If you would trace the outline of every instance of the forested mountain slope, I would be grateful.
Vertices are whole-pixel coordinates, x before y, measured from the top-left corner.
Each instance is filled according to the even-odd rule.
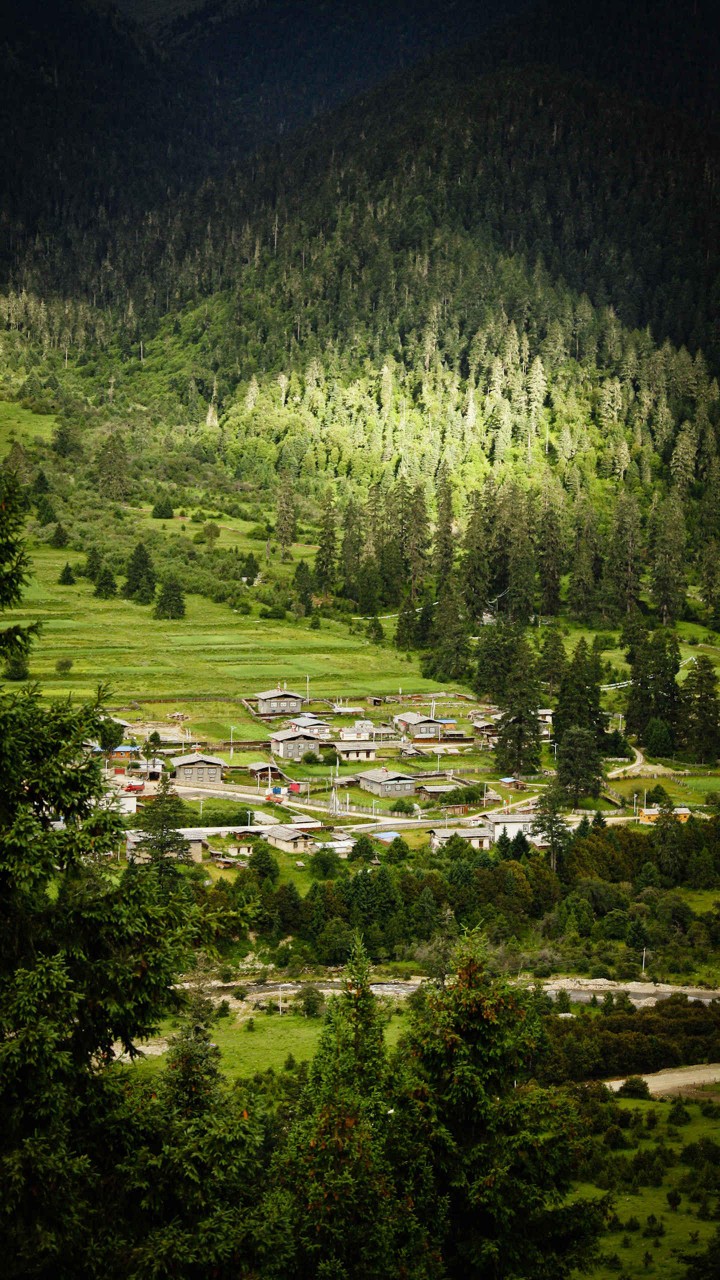
[[[471,57],[451,56],[403,77],[198,185],[184,182],[140,218],[128,211],[90,226],[70,211],[57,234],[15,239],[11,279],[2,304],[5,393],[59,409],[82,442],[56,459],[58,492],[78,473],[95,497],[116,462],[111,495],[149,499],[163,486],[181,503],[194,457],[219,494],[294,492],[314,519],[327,491],[376,505],[370,514],[381,602],[397,602],[412,554],[392,525],[423,527],[451,477],[451,538],[466,538],[473,522],[464,500],[482,488],[488,541],[501,549],[487,588],[505,594],[510,580],[509,539],[538,552],[551,540],[558,550],[542,593],[547,613],[558,607],[560,576],[572,565],[575,611],[626,610],[638,600],[641,575],[652,566],[654,599],[664,617],[678,616],[690,568],[713,611],[720,602],[720,581],[711,571],[720,527],[718,440],[719,159],[717,142],[687,119],[548,69],[473,71]],[[344,586],[355,601],[363,577],[356,557],[343,576],[335,564],[321,586]],[[516,613],[532,613],[536,569]],[[80,546],[88,533],[72,530],[72,506],[61,513]],[[395,568],[380,564],[391,542]],[[413,489],[415,508],[394,481]],[[427,544],[416,575],[427,571]]]

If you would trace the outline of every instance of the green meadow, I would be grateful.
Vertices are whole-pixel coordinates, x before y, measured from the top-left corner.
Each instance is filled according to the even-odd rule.
[[[619,1189],[613,1195],[614,1218],[601,1239],[601,1263],[590,1274],[597,1280],[610,1280],[616,1275],[660,1277],[664,1280],[680,1280],[686,1273],[686,1264],[682,1257],[707,1246],[717,1224],[698,1214],[698,1197],[690,1198],[682,1183],[689,1168],[678,1161],[665,1170],[661,1186],[642,1186],[636,1190]],[[644,1126],[648,1113],[654,1112],[658,1121],[656,1129],[623,1130],[623,1136],[628,1149],[619,1153],[620,1160],[641,1148],[649,1154],[659,1145],[668,1149],[676,1161],[683,1145],[703,1139],[720,1141],[720,1120],[703,1116],[698,1102],[684,1102],[691,1119],[679,1129],[667,1124],[671,1103],[662,1101],[633,1102],[621,1100],[621,1108],[640,1113]],[[680,1189],[681,1199],[677,1209],[671,1211],[666,1193]],[[581,1193],[590,1196],[599,1194],[595,1188],[585,1184]]]
[[[24,447],[28,447],[38,441],[46,443],[51,439],[56,422],[54,415],[43,415],[34,413],[18,404],[0,400],[0,458],[4,458],[16,442]]]
[[[40,621],[43,629],[31,655],[31,674],[48,696],[69,695],[86,698],[101,682],[111,685],[115,702],[134,700],[152,703],[153,699],[206,697],[217,703],[241,698],[282,681],[304,693],[308,675],[314,696],[358,698],[376,692],[383,695],[400,689],[431,692],[439,686],[421,676],[418,664],[390,647],[376,648],[362,635],[350,634],[347,624],[323,619],[320,630],[311,630],[306,622],[263,620],[233,613],[229,606],[191,595],[186,598],[187,614],[184,620],[169,622],[154,620],[151,609],[120,599],[96,600],[91,583],[81,578],[73,586],[60,586],[57,579],[66,560],[78,568],[85,559],[72,551],[31,546],[32,574],[21,607],[6,614],[8,623]],[[56,662],[69,657],[74,665],[68,674],[57,673]],[[206,728],[225,728],[215,715]]]
[[[222,1070],[232,1079],[245,1078],[269,1069],[281,1070],[290,1053],[297,1061],[308,1061],[314,1054],[322,1032],[323,1020],[319,1018],[308,1018],[296,1013],[281,1014],[258,1011],[252,1014],[253,1031],[247,1031],[249,1018],[231,1015],[217,1020],[213,1025],[212,1038],[220,1050]],[[164,1068],[165,1054],[137,1058],[129,1069],[150,1074]],[[394,1048],[403,1029],[403,1017],[394,1015],[384,1031],[388,1048]],[[160,1030],[163,1036],[172,1035],[173,1026],[169,1022]]]

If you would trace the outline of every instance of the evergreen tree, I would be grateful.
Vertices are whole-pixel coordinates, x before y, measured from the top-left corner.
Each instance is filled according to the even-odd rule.
[[[547,629],[544,635],[538,665],[538,674],[540,679],[547,688],[550,695],[555,697],[567,668],[568,662],[561,633],[555,626]]]
[[[652,553],[651,576],[652,596],[664,625],[680,616],[684,604],[686,587],[685,564],[686,530],[682,504],[677,495],[673,495],[659,506],[655,524]]]
[[[160,495],[157,499],[152,509],[151,513],[152,519],[165,520],[172,520],[174,516],[174,510],[170,497],[165,495]]]
[[[587,537],[581,536],[577,541],[570,578],[568,594],[568,602],[571,615],[585,623],[591,620],[595,612],[597,601],[597,589],[593,563],[594,559],[592,550]]]
[[[138,843],[137,848],[148,855],[151,863],[163,867],[168,859],[189,863],[189,844],[178,828],[187,823],[187,810],[184,803],[174,790],[169,775],[162,773],[154,800],[143,807],[137,818],[137,825],[145,834]]]
[[[427,571],[428,553],[430,542],[430,529],[425,492],[422,485],[418,484],[413,489],[409,500],[407,526],[404,550],[410,577],[410,589],[412,598],[416,599]]]
[[[76,580],[72,567],[68,562],[66,562],[58,580],[59,585],[71,585],[75,584]]]
[[[535,807],[535,816],[532,828],[533,834],[541,836],[547,848],[550,868],[553,873],[557,873],[570,841],[570,830],[562,817],[563,795],[558,787],[549,787],[539,797]]]
[[[541,732],[537,712],[539,704],[539,686],[537,678],[535,658],[527,642],[521,638],[517,647],[513,666],[509,673],[502,702],[503,714],[499,723],[498,739],[495,754],[496,763],[500,772],[516,776],[536,772],[540,766],[541,752]]]
[[[507,605],[510,618],[515,622],[526,624],[530,619],[534,611],[535,577],[536,570],[534,549],[530,524],[529,499],[515,488],[515,513],[509,530],[508,551],[508,578]]]
[[[297,536],[297,515],[294,497],[287,484],[281,483],[276,502],[276,535],[284,556],[287,556]]]
[[[636,605],[639,597],[642,548],[640,513],[636,497],[622,491],[616,502],[613,528],[609,547],[608,570],[616,604],[621,613],[630,613]]]
[[[682,728],[686,746],[691,757],[702,762],[715,762],[720,750],[720,699],[718,695],[718,679],[711,660],[705,655],[700,655],[691,665],[683,689],[684,714],[682,718]]]
[[[148,604],[154,599],[157,578],[152,560],[144,544],[138,543],[128,560],[126,570],[126,580],[123,590],[123,594],[126,598],[133,599],[143,604]]]
[[[312,595],[313,585],[313,579],[312,574],[306,562],[302,560],[297,564],[293,577],[293,584],[294,588],[297,593],[299,600],[305,611],[306,615],[311,614],[313,607]]]
[[[574,728],[588,729],[599,743],[605,728],[606,718],[601,708],[600,672],[596,657],[589,651],[585,640],[581,637],[561,679],[557,705],[553,717],[553,737],[559,744],[569,729]]]
[[[403,651],[408,651],[416,647],[417,623],[417,611],[411,595],[409,592],[405,597],[400,608],[394,642],[397,649]]]
[[[45,493],[42,492],[36,506],[36,511],[38,523],[43,526],[56,523],[57,517],[55,510],[50,500]]]
[[[489,580],[489,566],[487,550],[487,534],[483,509],[480,494],[474,494],[472,499],[469,518],[463,546],[464,552],[461,570],[462,591],[470,620],[474,624],[481,623],[488,606]]]
[[[94,596],[101,599],[111,599],[116,595],[117,591],[116,581],[111,569],[107,566],[102,566],[97,577],[95,587]]]
[[[661,628],[644,640],[639,640],[633,649],[631,663],[631,685],[627,708],[627,728],[630,733],[635,733],[642,742],[650,721],[658,720],[667,726],[674,746],[680,721],[682,700],[680,688],[676,678],[680,668],[680,653],[677,637],[667,629]]]
[[[322,592],[331,591],[335,583],[337,563],[337,528],[336,513],[332,494],[328,490],[323,498],[320,526],[318,550],[316,556],[314,571],[314,575],[318,590]]]
[[[383,645],[385,637],[383,626],[376,614],[370,620],[368,624],[367,631],[368,637],[374,645]]]
[[[531,995],[491,977],[481,944],[471,935],[458,950],[456,980],[443,987],[431,985],[424,1003],[412,1011],[408,1040],[396,1062],[401,1113],[421,1125],[416,1148],[428,1155],[437,1205],[447,1204],[447,1216],[432,1222],[444,1275],[451,1277],[521,1276],[527,1280],[544,1280],[549,1274],[565,1280],[589,1255],[602,1223],[604,1208],[570,1200],[576,1115],[571,1104],[561,1102],[556,1094],[523,1085],[534,1074],[536,1048],[541,1031],[539,1010]],[[409,1080],[400,1070],[407,1059]]]
[[[364,542],[361,511],[359,505],[351,498],[344,509],[342,523],[342,539],[340,557],[340,574],[343,586],[343,595],[352,600],[357,600],[359,593],[359,580],[361,576],[361,564]]]
[[[50,539],[50,545],[54,548],[61,549],[67,546],[69,541],[69,536],[62,523],[58,522]]]
[[[308,1083],[285,1144],[274,1163],[273,1178],[283,1200],[278,1208],[287,1223],[295,1254],[295,1263],[285,1264],[282,1274],[298,1278],[314,1276],[343,1277],[347,1280],[399,1280],[403,1274],[427,1275],[422,1260],[427,1248],[430,1204],[422,1186],[426,1163],[420,1145],[408,1140],[402,1106],[392,1104],[393,1086],[387,1064],[380,1008],[370,989],[370,965],[365,950],[357,939],[352,947],[341,995],[329,1002],[321,1040],[310,1070]],[[434,1215],[439,1226],[443,1215]]]
[[[720,626],[720,546],[716,540],[712,539],[703,548],[700,568],[702,597],[707,607],[710,617],[710,625],[716,629]]]
[[[452,488],[446,469],[443,468],[438,477],[436,496],[437,504],[437,513],[433,552],[433,567],[438,587],[449,579],[453,569],[455,554],[455,543],[453,529],[453,497]]]
[[[163,581],[154,611],[154,618],[164,620],[176,620],[184,618],[186,612],[184,594],[179,580],[173,576],[169,576]]]
[[[573,726],[566,730],[558,745],[556,764],[558,785],[565,791],[575,808],[582,796],[595,796],[599,794],[602,781],[602,770],[601,759],[597,744],[597,735],[590,729]]]
[[[564,565],[565,553],[564,537],[560,512],[555,502],[547,499],[543,508],[538,534],[538,562],[541,596],[540,610],[543,614],[554,616],[558,614],[560,607],[560,583]]]
[[[502,619],[498,619],[496,623],[483,627],[479,635],[476,646],[477,665],[474,681],[475,692],[480,696],[489,696],[503,705],[506,698],[509,677],[517,661],[520,648],[524,644],[521,628]]]
[[[102,569],[102,559],[99,550],[94,546],[89,549],[87,554],[86,561],[83,571],[83,575],[87,577],[92,582],[96,584]]]
[[[126,497],[129,490],[129,458],[126,445],[120,432],[115,430],[107,438],[99,450],[96,461],[99,492],[103,498],[113,501],[121,500]]]
[[[430,595],[426,594],[423,600],[417,617],[416,630],[416,641],[419,648],[425,648],[430,644],[434,629],[436,607]]]
[[[468,644],[467,621],[458,587],[454,575],[441,588],[434,620],[430,649],[422,658],[422,673],[439,681],[462,680],[467,673],[469,648]]]

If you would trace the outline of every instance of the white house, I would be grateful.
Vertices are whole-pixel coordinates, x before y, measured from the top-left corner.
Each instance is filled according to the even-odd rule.
[[[290,728],[299,731],[311,734],[314,738],[321,739],[329,739],[331,732],[330,726],[313,713],[306,712],[302,712],[290,720]]]
[[[196,752],[188,755],[177,757],[170,761],[178,784],[186,786],[207,786],[216,785],[222,781],[222,771],[225,763],[219,758]]]
[[[268,843],[273,847],[281,851],[296,854],[310,851],[314,849],[314,842],[311,836],[301,828],[277,824],[269,828],[265,837]]]
[[[275,732],[270,739],[271,752],[281,758],[296,760],[301,760],[305,753],[318,751],[318,739],[304,730],[287,729]]]
[[[333,742],[332,745],[340,759],[345,762],[372,761],[376,760],[376,745],[373,741],[365,739],[340,739]]]
[[[413,737],[426,739],[433,738],[440,739],[446,726],[455,722],[453,721],[445,721],[438,718],[411,711],[406,711],[395,715],[393,719],[394,723],[401,732],[406,733]]]
[[[501,834],[504,830],[510,839],[520,832],[529,837],[535,820],[535,814],[531,812],[515,812],[513,813],[499,813],[487,815],[486,821],[492,833],[492,842],[496,843]]]
[[[440,849],[454,836],[461,839],[474,849],[488,850],[493,842],[492,832],[488,826],[479,826],[481,827],[441,828],[431,829],[429,832],[432,850],[436,851]]]
[[[401,772],[387,769],[383,767],[358,773],[357,777],[359,785],[362,789],[380,797],[405,796],[415,794],[416,782],[414,778]]]
[[[259,715],[291,715],[301,712],[304,699],[301,695],[283,688],[277,687],[271,690],[261,692],[256,694]]]

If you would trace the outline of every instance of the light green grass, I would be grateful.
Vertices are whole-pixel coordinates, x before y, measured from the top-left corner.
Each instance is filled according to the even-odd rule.
[[[233,614],[230,608],[195,596],[187,596],[187,618],[174,623],[154,620],[150,609],[119,599],[103,601],[94,598],[92,585],[82,578],[75,586],[59,587],[57,580],[66,559],[77,566],[82,557],[44,547],[32,547],[33,575],[21,607],[6,614],[7,623],[40,620],[44,630],[31,655],[31,672],[47,695],[89,696],[101,681],[112,685],[114,703],[134,698],[147,702],[162,695],[176,697],[178,704],[164,708],[166,714],[182,705],[183,696],[214,695],[213,701],[248,696],[283,679],[303,692],[308,674],[314,695],[356,697],[394,692],[400,687],[431,693],[438,685],[421,677],[419,666],[391,648],[378,649],[340,623],[324,621],[320,631],[311,631],[306,623],[281,623]],[[71,657],[74,666],[68,675],[58,675],[54,668],[58,658]],[[211,722],[223,728],[215,714]]]
[[[220,1050],[222,1069],[231,1079],[245,1078],[268,1069],[280,1070],[290,1053],[298,1061],[307,1061],[315,1054],[322,1031],[323,1019],[309,1019],[297,1014],[269,1015],[261,1011],[253,1014],[254,1031],[247,1032],[247,1019],[241,1020],[233,1016],[219,1020],[212,1025],[212,1038]],[[137,1059],[130,1069],[142,1073],[153,1073],[164,1068],[164,1054]],[[396,1045],[404,1026],[404,1018],[393,1017],[385,1031],[386,1044],[390,1049]],[[172,1035],[172,1027],[168,1023],[163,1029],[163,1035]]]
[[[5,457],[15,441],[26,447],[38,440],[46,442],[52,438],[56,420],[54,415],[37,414],[14,403],[0,401],[0,457]]]

